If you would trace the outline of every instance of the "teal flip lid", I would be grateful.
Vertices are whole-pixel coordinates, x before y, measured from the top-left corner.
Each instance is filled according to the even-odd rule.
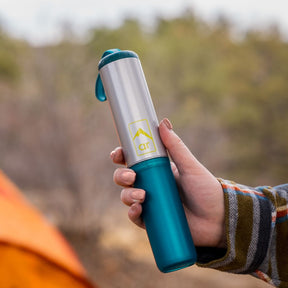
[[[103,53],[102,57],[98,65],[98,70],[99,70],[104,66],[112,62],[125,58],[138,58],[138,56],[135,52],[129,51],[122,51],[119,49],[109,49]],[[96,80],[95,89],[95,94],[97,99],[102,102],[107,100],[104,89],[100,75],[99,73]]]

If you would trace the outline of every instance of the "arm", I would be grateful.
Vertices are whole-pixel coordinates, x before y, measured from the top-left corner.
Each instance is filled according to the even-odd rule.
[[[203,267],[209,267],[224,271],[235,273],[251,274],[269,283],[278,287],[284,287],[288,282],[288,259],[287,261],[288,249],[287,245],[288,233],[287,203],[288,195],[288,184],[272,188],[265,186],[253,188],[235,183],[230,181],[219,179],[224,192],[225,202],[225,219],[227,246],[227,252],[222,258],[215,255],[214,260],[206,257],[208,251],[202,250],[200,254],[199,265]]]

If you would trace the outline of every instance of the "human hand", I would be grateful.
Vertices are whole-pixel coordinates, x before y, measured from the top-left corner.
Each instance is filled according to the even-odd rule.
[[[175,133],[169,120],[165,118],[159,125],[159,131],[161,139],[172,159],[171,165],[173,173],[177,183],[194,243],[197,246],[222,247],[226,247],[224,215],[224,194],[220,183],[193,155],[183,142]],[[133,184],[137,175],[133,170],[126,168],[119,168],[115,170],[113,177],[115,183],[123,187],[121,194],[121,199],[123,203],[129,206],[128,216],[132,222],[141,227],[146,228],[141,216],[142,210],[142,204],[145,199],[145,190],[133,188]],[[118,147],[110,153],[112,161],[117,164],[125,164],[125,161],[122,149]]]

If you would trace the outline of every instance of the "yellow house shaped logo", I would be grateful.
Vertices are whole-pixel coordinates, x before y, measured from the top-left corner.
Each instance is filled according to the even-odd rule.
[[[149,153],[156,152],[156,148],[147,118],[142,120],[139,120],[131,123],[128,125],[132,141],[133,141],[134,147],[138,156],[144,155]]]

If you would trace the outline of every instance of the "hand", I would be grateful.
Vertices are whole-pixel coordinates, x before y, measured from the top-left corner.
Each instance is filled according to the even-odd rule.
[[[171,165],[179,190],[193,240],[196,246],[219,247],[226,247],[224,214],[224,194],[220,183],[193,155],[180,138],[173,132],[171,124],[168,119],[163,119],[159,126],[159,132],[163,143],[167,149],[173,161]],[[132,222],[145,229],[145,226],[141,217],[142,209],[141,205],[145,199],[145,191],[140,189],[132,188],[136,175],[133,170],[126,168],[119,168],[115,170],[113,178],[115,183],[124,187],[121,193],[121,199],[123,203],[129,206],[128,216]],[[121,147],[116,149],[110,153],[114,163],[121,164],[126,164]]]

